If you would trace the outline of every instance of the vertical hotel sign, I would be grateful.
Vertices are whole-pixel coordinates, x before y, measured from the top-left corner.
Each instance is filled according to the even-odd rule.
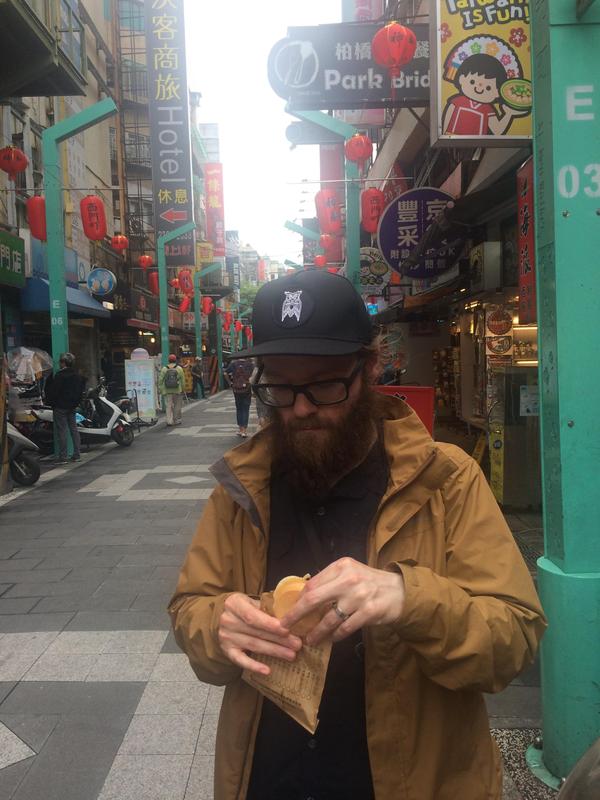
[[[213,244],[213,253],[215,257],[226,257],[225,237],[224,204],[223,177],[222,163],[206,163],[204,167],[204,171],[206,198],[206,213],[207,239]]]
[[[519,285],[519,324],[537,323],[536,294],[535,249],[534,216],[534,186],[533,157],[530,157],[517,172],[518,217]]]
[[[531,138],[532,84],[531,67],[531,39],[529,19],[529,0],[435,0],[432,18],[432,89],[431,144],[450,146],[514,146]]]
[[[191,181],[191,146],[189,126],[189,110],[186,65],[183,0],[145,0],[150,131],[153,177],[153,197],[156,233],[157,237],[193,220],[193,197]],[[175,239],[166,246],[166,266],[195,265],[194,234],[190,233]]]

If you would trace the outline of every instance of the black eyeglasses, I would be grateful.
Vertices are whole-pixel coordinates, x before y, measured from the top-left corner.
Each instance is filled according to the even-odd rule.
[[[338,404],[343,402],[348,398],[350,387],[363,367],[363,361],[359,360],[357,364],[349,376],[345,378],[338,378],[319,381],[299,385],[295,384],[283,384],[255,383],[252,387],[253,391],[262,403],[268,406],[280,408],[285,408],[293,406],[298,394],[304,394],[311,403],[317,406]]]

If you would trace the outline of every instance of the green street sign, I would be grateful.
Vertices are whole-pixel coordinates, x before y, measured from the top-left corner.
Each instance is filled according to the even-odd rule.
[[[0,285],[5,285],[23,288],[25,283],[24,244],[23,240],[4,231],[0,231]]]

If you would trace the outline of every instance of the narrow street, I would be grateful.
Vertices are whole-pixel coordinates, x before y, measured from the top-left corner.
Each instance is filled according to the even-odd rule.
[[[228,448],[237,444],[233,398],[228,392],[186,407],[182,427],[168,430],[163,423],[141,434],[130,449],[109,446],[97,457],[84,456],[81,465],[48,471],[39,485],[0,506],[0,799],[10,800],[211,800],[215,732],[222,690],[199,683],[171,637],[165,608],[174,588],[179,568],[214,480],[207,468]],[[519,677],[505,692],[489,699],[491,723],[505,757],[507,769],[506,800],[542,800],[554,796],[524,770],[524,750],[539,728],[539,672],[536,666]],[[514,532],[536,531],[537,518],[509,517]]]

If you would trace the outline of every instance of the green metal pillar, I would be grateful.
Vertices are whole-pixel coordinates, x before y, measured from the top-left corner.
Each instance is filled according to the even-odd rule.
[[[202,358],[202,336],[201,313],[201,307],[202,297],[200,283],[201,273],[200,271],[196,271],[193,278],[194,290],[194,311],[195,333],[195,338],[196,356]]]
[[[534,77],[534,147],[536,186],[536,249],[540,351],[540,383],[545,556],[539,560],[539,591],[550,623],[542,647],[543,750],[541,755],[548,783],[567,774],[600,733],[600,520],[598,455],[600,451],[600,374],[596,368],[598,319],[600,230],[600,80],[600,7],[587,3],[583,18],[577,18],[576,0],[535,0],[531,3]],[[535,754],[530,751],[527,758],[532,764]]]
[[[358,170],[358,166],[344,158],[345,168],[346,224],[346,275],[360,294],[360,190]],[[293,110],[294,115],[320,126],[338,135],[343,139],[348,139],[358,132],[355,127],[336,118],[319,111],[305,111]]]
[[[216,306],[213,312],[215,316],[215,327],[217,351],[218,369],[218,389],[222,391],[224,387],[223,364],[222,331],[222,326],[221,315],[217,315]]]
[[[159,298],[160,318],[161,344],[162,366],[166,366],[168,362],[169,349],[170,345],[169,338],[168,309],[168,288],[166,258],[166,253],[165,248],[166,244],[176,238],[194,230],[196,226],[194,222],[189,222],[169,232],[158,237],[157,244],[157,261],[159,284]]]
[[[59,144],[90,127],[103,121],[118,112],[113,99],[107,98],[66,119],[60,121],[42,132],[42,157],[47,229],[47,255],[52,352],[55,372],[58,368],[60,354],[69,350],[68,321],[64,259],[64,229],[62,187],[62,167],[59,148]]]

